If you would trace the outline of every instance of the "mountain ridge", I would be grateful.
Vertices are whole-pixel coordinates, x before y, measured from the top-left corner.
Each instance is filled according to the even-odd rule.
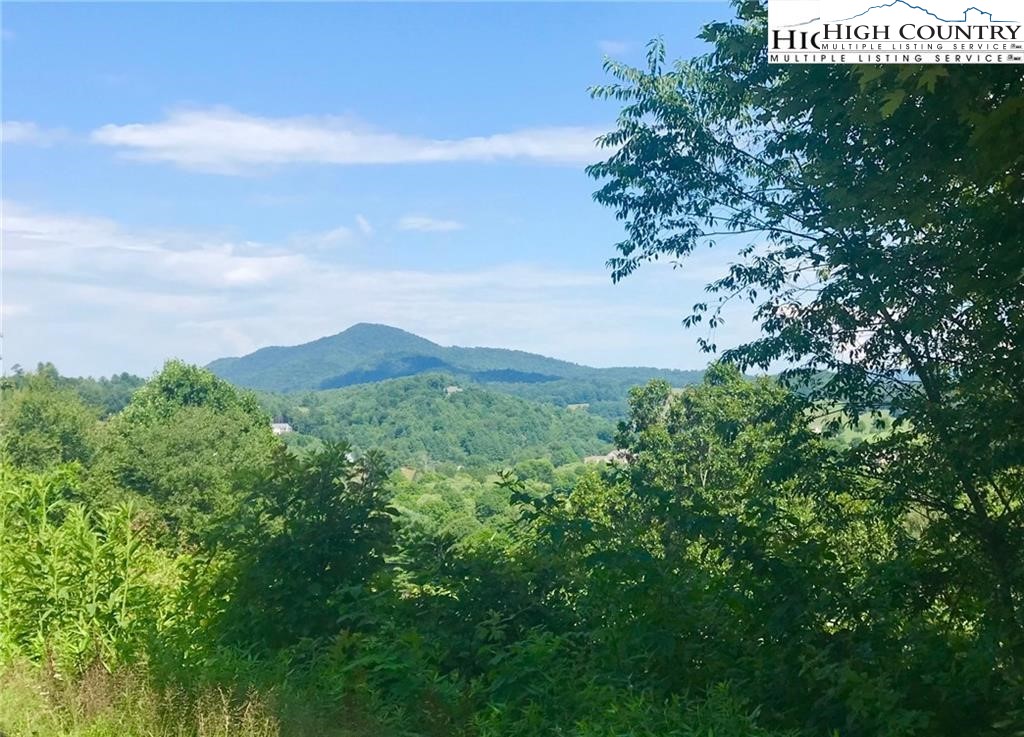
[[[678,387],[700,381],[704,371],[629,367],[596,368],[520,350],[484,347],[444,346],[396,327],[371,323],[358,323],[339,333],[294,346],[268,346],[241,357],[220,358],[206,365],[210,371],[238,386],[269,392],[290,393],[329,390],[431,373],[444,373],[465,381],[480,384],[502,393],[560,406],[587,404],[590,412],[609,418],[623,417],[629,388],[658,377]]]

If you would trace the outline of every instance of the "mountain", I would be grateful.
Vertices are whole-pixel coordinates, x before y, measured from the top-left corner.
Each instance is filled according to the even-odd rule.
[[[289,391],[332,388],[362,382],[344,380],[344,376],[403,357],[419,356],[423,359],[436,359],[440,354],[441,346],[405,331],[387,326],[360,323],[340,333],[295,346],[276,346],[263,348],[242,357],[217,359],[206,367],[236,385],[268,391]],[[393,378],[402,374],[393,371],[379,378]]]
[[[261,402],[275,419],[289,423],[300,436],[295,439],[301,442],[306,435],[324,440],[349,440],[358,450],[379,449],[403,464],[424,468],[445,462],[477,467],[547,456],[558,464],[575,461],[590,455],[609,451],[615,425],[609,420],[585,412],[517,398],[473,384],[461,384],[457,377],[441,374],[427,374],[346,388],[299,393],[260,395]]]
[[[926,7],[903,0],[891,0],[891,2],[874,5],[861,12],[847,18],[843,18],[838,22],[846,22],[863,18],[869,15],[876,20],[882,18],[892,23],[892,15],[878,11],[889,11],[900,14],[896,17],[907,19],[915,15],[920,16],[926,16],[932,19],[946,23],[968,23],[972,12],[976,14],[978,22],[1001,23],[1007,23],[1016,22],[1005,19],[995,18],[991,12],[972,5],[965,7],[962,11],[962,16],[958,13],[944,13],[940,15]]]
[[[210,370],[236,385],[271,392],[295,392],[333,389],[431,373],[444,373],[461,381],[485,385],[495,391],[562,406],[588,404],[590,412],[608,417],[621,416],[628,388],[655,378],[662,378],[677,386],[698,382],[703,372],[630,367],[598,369],[521,351],[494,348],[443,346],[400,329],[383,325],[360,323],[340,333],[296,346],[263,348],[243,357],[218,359],[207,365]]]

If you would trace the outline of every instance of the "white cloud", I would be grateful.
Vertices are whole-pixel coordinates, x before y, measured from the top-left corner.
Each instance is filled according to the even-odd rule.
[[[439,219],[423,216],[410,215],[401,218],[398,222],[397,226],[399,230],[425,232],[451,232],[464,229],[464,224],[458,221],[449,219]]]
[[[626,53],[630,48],[630,43],[620,40],[602,40],[598,42],[598,47],[602,54],[609,56],[620,56]]]
[[[470,137],[447,139],[428,138],[376,130],[347,118],[333,117],[270,118],[246,115],[224,107],[176,111],[160,122],[102,126],[91,134],[93,142],[117,148],[125,156],[139,160],[170,163],[183,168],[223,174],[243,173],[256,167],[291,164],[365,165],[463,162],[528,161],[545,164],[584,165],[604,158],[593,140],[604,130],[582,127],[546,127]]]
[[[107,283],[127,283],[146,282],[173,290],[210,288],[231,289],[266,284],[285,277],[303,267],[304,259],[299,255],[251,243],[236,243],[190,233],[130,231],[107,219],[40,213],[4,201],[3,226],[6,271],[12,274],[42,275],[73,283],[91,280]]]
[[[326,231],[297,233],[292,235],[288,240],[289,246],[302,250],[311,247],[323,249],[335,247],[343,244],[354,245],[367,242],[374,234],[374,228],[367,218],[360,214],[356,214],[352,225],[339,225]]]
[[[62,129],[45,129],[32,122],[22,121],[3,121],[1,139],[4,144],[20,144],[42,146],[50,146],[67,138],[67,132]]]
[[[328,245],[349,241],[353,238],[353,233],[352,229],[346,226],[339,226],[328,231],[322,233],[315,237],[320,243]]]
[[[437,267],[397,269],[356,263],[345,258],[346,249],[304,249],[296,235],[280,244],[252,243],[209,234],[130,228],[108,219],[48,213],[4,202],[6,303],[16,307],[6,313],[6,360],[28,365],[47,359],[69,373],[107,374],[127,370],[147,375],[171,355],[202,364],[223,355],[239,355],[267,345],[291,345],[330,335],[360,321],[392,324],[445,344],[488,345],[521,349],[596,365],[668,365],[699,368],[707,359],[695,350],[695,336],[684,333],[678,325],[689,304],[699,298],[703,282],[658,264],[614,287],[600,264],[584,271],[511,263],[456,270]],[[736,313],[717,335],[724,346],[757,332],[748,315]]]

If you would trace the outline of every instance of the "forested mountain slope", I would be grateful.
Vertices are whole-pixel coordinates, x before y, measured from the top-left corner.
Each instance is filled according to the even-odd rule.
[[[501,392],[561,405],[586,403],[595,405],[591,411],[611,417],[621,415],[625,408],[624,399],[628,388],[658,377],[680,387],[700,380],[702,372],[635,367],[597,369],[522,351],[474,347],[446,347],[394,327],[360,323],[338,334],[297,346],[264,348],[244,357],[217,359],[207,366],[212,372],[239,386],[273,392],[331,389],[429,373],[445,373],[466,381],[486,384]]]

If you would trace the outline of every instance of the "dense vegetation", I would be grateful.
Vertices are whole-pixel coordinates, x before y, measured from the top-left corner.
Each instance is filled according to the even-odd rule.
[[[594,92],[623,104],[608,160],[590,169],[602,183],[596,198],[614,209],[627,228],[611,266],[619,279],[659,257],[684,258],[722,233],[750,233],[753,244],[709,292],[758,304],[761,338],[729,349],[698,384],[677,389],[659,379],[635,388],[614,438],[621,461],[593,467],[525,456],[505,472],[395,469],[387,455],[334,440],[296,452],[274,437],[259,401],[204,370],[172,361],[109,418],[45,370],[2,388],[0,499],[0,729],[12,735],[465,735],[469,737],[706,737],[1008,735],[1024,733],[1024,150],[1022,75],[1012,67],[767,66],[764,3],[741,0],[736,20],[705,29],[713,53],[666,68],[664,48],[654,42],[646,70],[608,63],[615,82]],[[387,411],[413,424],[423,386],[439,408],[492,403],[491,425],[517,425],[498,411],[526,411],[528,405],[478,389],[442,394],[447,378],[426,376],[319,396],[368,426]],[[786,360],[801,390],[740,372]],[[410,415],[383,395],[389,384],[408,392]],[[711,303],[695,307],[690,324],[719,319]],[[523,442],[496,427],[485,443]]]
[[[628,466],[556,468],[550,460],[523,461],[506,475],[392,472],[378,453],[357,457],[342,443],[296,456],[277,443],[255,401],[200,370],[172,362],[105,424],[45,375],[6,390],[4,423],[19,423],[26,398],[72,411],[32,459],[4,464],[1,641],[7,663],[43,659],[55,679],[72,679],[53,706],[19,706],[68,730],[78,724],[115,734],[178,722],[172,713],[191,714],[198,734],[203,720],[220,720],[228,733],[346,733],[349,728],[378,733],[530,735],[560,728],[567,734],[816,734],[841,727],[841,734],[956,734],[966,715],[985,723],[1014,714],[1010,674],[991,668],[992,644],[978,632],[944,636],[939,610],[964,623],[979,604],[976,600],[934,599],[937,571],[916,567],[926,519],[907,520],[900,509],[871,498],[874,484],[845,459],[854,451],[808,422],[808,402],[769,380],[750,381],[728,366],[713,367],[703,385],[678,391],[659,381],[634,391],[616,442],[630,454]],[[8,684],[32,683],[23,665],[10,669]],[[35,685],[20,685],[19,703],[32,701]],[[86,450],[69,464],[62,443]],[[18,729],[13,708],[2,728]]]
[[[394,461],[424,469],[441,463],[480,466],[546,456],[563,465],[590,455],[609,451],[615,424],[580,409],[575,410],[518,399],[471,384],[460,384],[455,377],[430,374],[341,389],[290,395],[263,395],[262,402],[276,418],[289,423],[299,433],[326,441],[347,440],[363,451],[374,448],[386,451]]]
[[[255,392],[254,399],[272,421],[290,424],[292,431],[283,438],[289,446],[299,450],[321,447],[324,442],[346,440],[358,450],[383,449],[394,462],[420,469],[468,467],[489,469],[526,459],[549,458],[559,465],[581,460],[585,456],[607,453],[611,449],[615,421],[593,413],[587,405],[565,405],[522,399],[473,382],[438,374],[423,375],[370,383],[340,389],[290,393]],[[11,388],[59,388],[64,398],[74,397],[80,402],[46,403],[34,414],[26,408],[11,411],[21,425],[11,429],[12,443],[29,446],[46,427],[61,424],[61,413],[83,412],[93,419],[107,420],[127,406],[134,393],[146,380],[126,374],[100,379],[61,376],[52,364],[40,364],[32,374],[21,370],[7,381]],[[11,394],[12,408],[33,403],[34,391]],[[198,416],[181,422],[177,431],[185,436],[193,433],[190,423],[203,422]],[[65,460],[84,459],[83,451],[75,451]],[[616,407],[627,404],[623,400],[612,403]],[[259,423],[270,421],[260,413]]]
[[[102,418],[109,417],[122,409],[127,405],[135,391],[145,383],[145,379],[125,372],[109,377],[92,378],[88,377],[75,377],[61,376],[53,363],[40,364],[32,374],[26,374],[23,368],[17,365],[13,366],[11,376],[7,377],[12,386],[19,386],[31,380],[32,376],[44,375],[54,383],[75,393],[83,402],[96,410]]]

